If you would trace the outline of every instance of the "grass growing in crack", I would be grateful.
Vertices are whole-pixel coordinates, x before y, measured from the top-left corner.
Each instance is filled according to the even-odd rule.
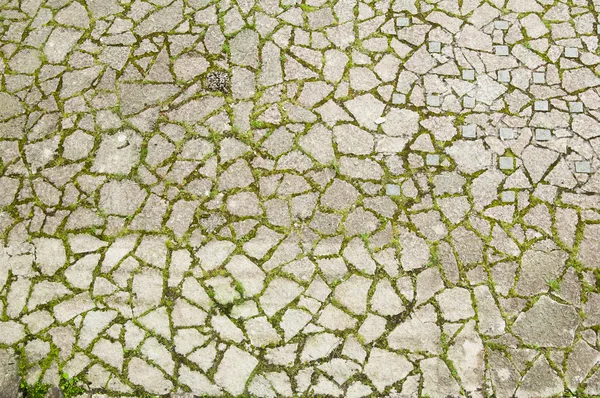
[[[439,257],[438,259],[437,253],[430,255],[429,261],[424,265],[425,268],[436,267],[440,264]]]
[[[59,382],[59,388],[63,393],[65,398],[76,397],[86,392],[81,386],[81,382],[77,377],[71,378],[66,373],[62,373]],[[24,380],[22,380],[19,389],[24,398],[44,398],[50,389],[49,385],[39,381],[31,386]]]
[[[241,297],[244,297],[244,288],[242,284],[238,281],[236,281],[235,284],[235,290],[239,293]]]
[[[69,378],[68,374],[62,372],[59,384],[60,389],[61,389],[66,397],[72,397],[77,396],[84,393],[85,391],[80,385],[81,383],[79,379],[75,377],[73,378]]]
[[[560,290],[560,281],[553,279],[548,282],[548,286],[552,291],[556,291]]]
[[[44,398],[49,390],[49,385],[39,382],[32,385],[27,384],[23,379],[20,384],[19,390],[23,394],[24,398]]]
[[[252,120],[251,123],[250,122],[252,128],[259,129],[264,128],[267,126],[264,122],[256,120]]]

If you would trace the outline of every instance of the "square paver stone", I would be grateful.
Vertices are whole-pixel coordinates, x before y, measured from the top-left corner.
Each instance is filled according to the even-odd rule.
[[[441,43],[439,42],[429,42],[428,46],[429,52],[434,53],[440,53],[441,51]]]
[[[394,93],[392,96],[392,103],[395,104],[405,104],[406,102],[406,95],[404,94],[398,93]]]
[[[584,108],[583,103],[581,102],[569,102],[569,111],[573,113],[582,113]]]
[[[432,106],[436,106],[434,107],[440,106],[441,100],[440,101],[440,96],[437,94],[431,94],[427,96],[427,105]]]
[[[466,69],[462,71],[462,79],[471,81],[475,79],[475,71],[472,69]]]
[[[509,54],[509,47],[505,45],[498,45],[494,47],[495,53],[495,54],[499,56],[508,56]]]
[[[510,203],[514,202],[516,198],[516,194],[515,191],[503,191],[501,194],[501,201],[503,202]]]
[[[440,155],[436,154],[427,154],[426,157],[426,164],[430,166],[438,166],[440,163]]]
[[[496,29],[503,30],[508,30],[509,26],[509,22],[507,21],[501,20],[497,20],[499,21],[495,21],[494,25]]]
[[[386,184],[386,195],[391,196],[399,196],[401,192],[401,189],[399,185],[395,184]]]
[[[511,78],[510,72],[507,70],[501,70],[497,72],[498,80],[498,81],[503,82],[510,82]]]
[[[545,72],[533,72],[533,83],[538,84],[544,84],[545,82]]]
[[[564,51],[564,54],[566,58],[577,58],[579,55],[579,51],[577,48],[573,47],[566,47]]]
[[[537,111],[542,111],[544,112],[549,110],[549,104],[547,100],[536,100],[534,103],[534,110]]]
[[[505,127],[501,127],[499,132],[501,140],[511,140],[515,138],[515,133],[514,129]]]
[[[406,17],[398,17],[396,20],[396,26],[401,27],[405,27],[410,25],[410,18]]]
[[[514,169],[514,158],[512,157],[508,157],[504,156],[499,158],[499,165],[500,169],[505,170],[510,170]]]
[[[551,131],[547,129],[536,129],[535,132],[535,139],[538,141],[548,141],[551,139],[552,135]]]
[[[477,126],[473,124],[471,125],[466,125],[462,126],[462,136],[466,138],[476,138],[477,136]]]
[[[469,96],[465,96],[463,99],[463,106],[466,108],[474,108],[476,104],[475,98]]]
[[[579,162],[575,162],[575,171],[578,173],[586,174],[591,173],[591,163],[588,161],[577,161]]]

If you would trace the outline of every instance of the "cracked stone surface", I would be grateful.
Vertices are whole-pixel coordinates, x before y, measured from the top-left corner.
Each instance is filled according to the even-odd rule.
[[[82,389],[79,397],[380,397],[588,397],[600,395],[600,22],[600,3],[589,0],[305,0],[0,0],[0,349],[1,397],[16,398],[27,385],[59,398],[66,376]]]

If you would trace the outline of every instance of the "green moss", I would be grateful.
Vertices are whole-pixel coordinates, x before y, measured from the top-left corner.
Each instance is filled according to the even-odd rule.
[[[24,398],[44,398],[48,392],[50,388],[47,384],[42,384],[44,383],[39,382],[33,385],[28,385],[23,379],[20,384],[20,392],[23,394]]]
[[[66,397],[74,397],[84,393],[86,391],[80,386],[81,384],[79,379],[75,377],[70,379],[67,373],[62,373],[60,379],[59,386],[62,391]]]
[[[240,296],[244,297],[244,288],[242,284],[238,281],[236,281],[235,284],[235,289],[239,294],[240,292]]]
[[[250,124],[252,125],[250,126],[256,129],[259,129],[267,127],[266,126],[266,124],[264,122],[256,120],[252,120]]]
[[[560,290],[560,281],[553,279],[554,280],[550,280],[548,283],[549,288],[553,291],[557,291]]]
[[[300,4],[299,7],[305,12],[310,12],[315,11],[319,8],[315,7],[305,4]]]
[[[440,263],[437,253],[437,250],[432,250],[432,254],[430,256],[429,260],[425,265],[425,267],[429,268],[430,267],[436,267],[441,264]],[[431,248],[434,249],[436,248]]]

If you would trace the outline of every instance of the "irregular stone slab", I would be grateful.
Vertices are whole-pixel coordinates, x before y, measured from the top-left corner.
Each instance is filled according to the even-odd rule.
[[[361,314],[365,313],[367,306],[367,295],[372,282],[371,280],[357,275],[352,275],[350,278],[338,285],[334,291],[334,296],[337,301],[353,313],[357,314]]]
[[[358,190],[351,184],[343,180],[335,179],[331,185],[327,189],[321,198],[321,204],[327,207],[337,210],[341,210],[349,208],[355,202],[359,195]]]
[[[164,377],[161,371],[157,368],[149,364],[140,358],[134,357],[129,361],[128,368],[128,378],[133,384],[140,385],[148,391],[155,394],[167,394],[173,387],[172,382]]]
[[[22,340],[25,336],[25,327],[22,325],[14,321],[8,321],[4,322],[0,322],[0,343],[7,345],[12,345]]]
[[[446,151],[455,161],[460,171],[469,174],[471,174],[489,167],[492,161],[491,154],[484,147],[480,141],[463,141],[459,140],[449,147]]]
[[[86,3],[89,8],[94,18],[99,19],[112,14],[119,13],[122,9],[117,0],[90,0]]]
[[[139,160],[142,140],[141,137],[131,130],[111,135],[103,135],[102,141],[98,150],[91,170],[100,173],[128,175]]]
[[[224,105],[224,100],[222,97],[210,96],[205,96],[201,98],[192,100],[175,109],[169,113],[169,117],[176,121],[195,123],[203,119],[216,110],[220,109]]]
[[[232,345],[227,350],[218,366],[214,379],[217,385],[221,386],[226,391],[233,395],[239,395],[243,393],[245,389],[245,385],[253,370],[258,364],[258,360],[248,353]]]
[[[317,360],[328,356],[342,341],[342,339],[330,333],[322,333],[311,336],[309,336],[306,341],[302,352],[300,356],[301,361],[305,362]]]
[[[594,224],[588,224],[584,226],[583,237],[579,247],[578,258],[585,267],[596,268],[600,266],[600,252],[597,250],[600,246],[600,225]]]
[[[256,265],[246,257],[242,255],[237,255],[232,257],[225,267],[235,279],[239,281],[242,286],[244,295],[250,297],[259,294],[263,289],[265,277],[265,273]]]
[[[371,352],[367,363],[365,366],[365,373],[373,383],[379,392],[383,392],[386,387],[393,384],[398,381],[404,379],[413,368],[412,364],[404,357],[398,354],[377,348],[373,348]]]
[[[504,332],[506,323],[502,317],[500,311],[495,302],[490,290],[487,286],[479,286],[474,289],[478,312],[477,313],[479,321],[479,328],[481,333],[489,335],[499,335]]]
[[[200,265],[204,270],[209,271],[214,269],[220,266],[233,251],[236,245],[229,241],[221,240],[212,240],[200,248],[196,254],[196,257],[200,260]]]
[[[44,53],[50,63],[58,63],[62,62],[82,35],[82,32],[71,28],[57,27],[52,31],[44,48]]]
[[[52,238],[38,238],[34,240],[36,260],[42,270],[42,272],[48,275],[52,275],[61,267],[66,263],[66,253],[64,245],[60,239]]]
[[[579,91],[586,88],[595,87],[600,85],[600,80],[590,69],[584,68],[577,68],[579,69],[567,70],[565,71],[562,77],[562,86],[568,93]]]
[[[121,99],[120,104],[122,112],[126,115],[129,115],[137,113],[148,107],[158,104],[166,100],[177,92],[176,86],[169,84],[135,84],[124,83],[119,85],[119,91]]]
[[[481,339],[475,329],[475,321],[470,320],[464,328],[454,340],[448,351],[448,357],[452,362],[455,367],[463,387],[468,391],[475,393],[484,382],[485,363],[484,358],[484,347]]]
[[[423,393],[436,398],[460,396],[460,389],[458,384],[451,374],[447,366],[441,359],[435,357],[426,359],[420,362],[421,371],[423,372]]]
[[[18,359],[12,349],[2,349],[0,352],[0,396],[9,397],[18,397],[18,392],[20,385],[20,377],[18,371]]]
[[[531,309],[519,315],[513,325],[512,330],[517,336],[521,337],[526,344],[536,345],[544,347],[566,347],[572,344],[575,335],[575,331],[580,321],[577,311],[573,307],[564,304],[560,304],[546,296],[542,296],[534,305]]]
[[[366,94],[345,102],[344,105],[355,118],[360,125],[371,130],[375,130],[377,127],[375,120],[381,116],[385,107],[385,104],[378,100],[371,94]]]
[[[246,29],[239,32],[230,42],[231,59],[232,63],[239,65],[246,66],[258,67],[258,34],[250,29]]]
[[[20,101],[17,97],[4,92],[0,92],[0,103],[4,104],[0,109],[0,121],[10,118],[19,114],[23,112],[23,108]]]
[[[549,167],[555,162],[559,154],[553,151],[539,148],[533,146],[529,146],[522,152],[522,157],[524,165],[532,181],[535,183],[539,182],[546,173]]]
[[[260,298],[260,305],[266,314],[270,317],[295,299],[303,290],[298,284],[288,279],[282,278],[277,278],[271,281]]]
[[[183,1],[177,0],[170,4],[169,6],[162,8],[151,14],[135,28],[135,32],[141,36],[144,36],[159,32],[169,32],[181,22],[183,17]]]
[[[438,295],[437,299],[444,318],[450,321],[457,321],[463,319],[469,318],[475,315],[475,312],[472,306],[470,292],[463,288],[454,288],[450,289],[447,289]]]
[[[397,350],[402,349],[408,350],[416,352],[422,351],[438,355],[441,351],[441,339],[440,341],[441,332],[439,328],[436,324],[436,317],[432,306],[428,304],[416,311],[410,318],[399,325],[390,333],[387,340],[390,348]]]
[[[521,376],[506,356],[495,350],[490,350],[489,353],[488,361],[490,365],[491,375],[491,380],[494,390],[498,397],[506,398],[513,397],[516,389],[517,383],[521,380]]]
[[[575,390],[583,381],[591,370],[593,366],[600,361],[600,353],[591,347],[586,342],[580,340],[575,343],[573,351],[569,353],[567,361],[567,368],[565,376],[567,381],[567,384],[570,389]]]
[[[517,390],[514,397],[522,398],[545,397],[555,396],[563,391],[563,383],[561,379],[549,365],[545,357],[541,356],[523,378],[522,383]]]
[[[486,34],[481,30],[470,24],[466,24],[457,36],[458,38],[458,45],[461,47],[468,48],[474,50],[482,51],[491,52],[492,48],[492,40],[490,36]]]
[[[96,307],[95,303],[91,299],[88,293],[80,293],[72,298],[64,301],[54,306],[54,316],[58,322],[62,323],[66,322],[79,315]]]
[[[371,257],[364,244],[359,238],[353,238],[348,244],[344,250],[343,253],[344,258],[352,265],[356,268],[366,273],[371,275],[375,272],[376,266],[375,262]]]
[[[552,250],[547,252],[535,250],[528,250],[523,253],[521,260],[521,270],[519,279],[516,288],[519,295],[533,295],[547,291],[549,282],[557,279],[561,274],[568,256],[567,253],[560,250]]]
[[[309,130],[307,134],[301,137],[299,142],[301,147],[316,160],[320,163],[326,164],[334,160],[335,156],[332,144],[332,132],[321,125],[315,125]]]

